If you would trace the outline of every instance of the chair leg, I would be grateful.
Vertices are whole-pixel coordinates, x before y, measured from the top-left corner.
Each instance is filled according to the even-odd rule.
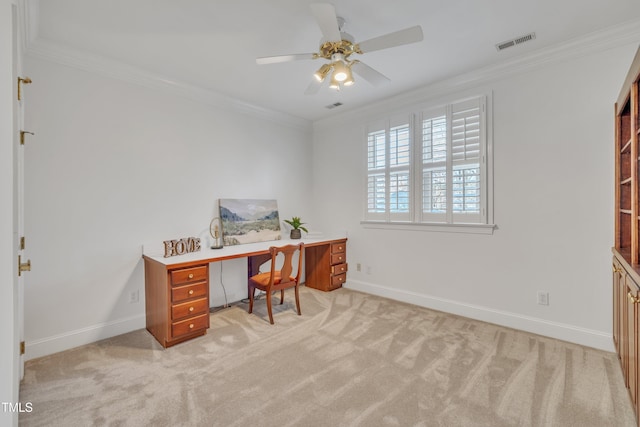
[[[255,288],[255,287],[250,286],[249,289],[249,306],[248,313],[252,313],[254,300]]]
[[[283,304],[284,300],[284,289],[281,289],[280,304]]]
[[[296,284],[295,289],[295,296],[296,304],[298,315],[301,315],[300,303],[299,298],[299,286],[300,285]]]
[[[267,305],[268,312],[269,318],[271,324],[275,324],[274,323],[272,312],[272,295],[271,291],[268,291],[266,295]]]

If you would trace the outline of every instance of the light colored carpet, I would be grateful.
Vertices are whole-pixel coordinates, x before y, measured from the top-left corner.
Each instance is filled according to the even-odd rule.
[[[617,357],[609,353],[344,289],[326,293],[302,287],[302,317],[295,314],[293,295],[288,293],[283,306],[275,306],[275,325],[269,325],[263,300],[257,302],[254,315],[247,314],[245,303],[211,313],[211,327],[205,336],[164,350],[145,329],[27,362],[20,394],[20,402],[32,402],[33,412],[20,414],[20,426],[493,426],[635,426],[635,420]]]

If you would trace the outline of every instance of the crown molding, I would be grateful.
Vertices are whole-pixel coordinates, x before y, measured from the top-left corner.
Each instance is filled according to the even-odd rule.
[[[467,90],[472,87],[487,86],[494,82],[510,76],[532,71],[543,66],[579,58],[584,56],[620,46],[636,43],[640,45],[640,19],[635,19],[622,24],[576,38],[495,64],[468,72],[399,94],[361,108],[343,112],[338,116],[333,116],[314,121],[314,129],[320,129],[351,122],[360,118],[369,116],[384,108],[388,109],[390,105],[400,107],[423,102],[429,99],[459,91]]]

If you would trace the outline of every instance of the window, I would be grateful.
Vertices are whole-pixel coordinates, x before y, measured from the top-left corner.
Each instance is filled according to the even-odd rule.
[[[477,97],[436,108],[420,110],[409,114],[371,123],[367,127],[367,185],[365,221],[389,223],[437,224],[488,224],[488,202],[489,198],[487,150],[486,105],[485,97]]]

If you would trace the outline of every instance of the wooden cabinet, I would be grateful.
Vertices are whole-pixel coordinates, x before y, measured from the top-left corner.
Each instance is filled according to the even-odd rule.
[[[640,118],[638,113],[640,69],[640,48],[635,57],[615,106],[615,230],[613,254],[613,337],[615,348],[619,358],[627,388],[636,413],[636,419],[640,421],[640,399],[638,395],[640,380],[640,354],[639,343],[640,325],[639,320],[640,284],[640,209],[638,168],[640,151],[639,146]]]
[[[164,265],[145,258],[145,289],[147,324],[147,329],[165,348],[200,335],[204,335],[209,327],[209,264],[169,269]]]
[[[625,384],[629,391],[629,395],[635,409],[637,418],[640,411],[640,400],[638,396],[640,381],[640,348],[639,343],[640,327],[639,314],[640,292],[640,277],[636,269],[629,264],[614,250],[613,267],[613,333],[614,343],[623,373]]]
[[[305,247],[305,286],[324,291],[330,291],[341,287],[346,281],[346,277],[348,266],[346,259],[346,239],[335,241],[328,245],[309,247]]]
[[[638,157],[640,152],[638,143],[640,124],[638,113],[640,66],[640,49],[633,62],[615,106],[615,184],[616,188],[615,197],[615,248],[634,265],[640,263],[639,219],[640,209],[638,171]]]

